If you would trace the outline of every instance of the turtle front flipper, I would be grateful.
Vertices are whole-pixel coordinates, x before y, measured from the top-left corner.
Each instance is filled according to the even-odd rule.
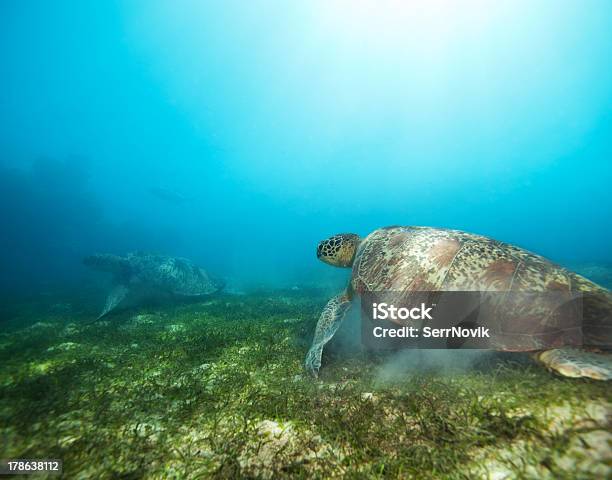
[[[563,376],[573,378],[589,378],[597,380],[612,380],[612,355],[605,353],[595,353],[575,348],[565,347],[535,353],[533,356],[536,361],[551,370]]]
[[[329,342],[338,329],[344,317],[350,306],[351,299],[349,293],[345,291],[329,300],[322,312],[319,318],[316,328],[313,342],[306,356],[305,362],[305,366],[308,372],[317,378],[321,363],[322,352],[325,344]]]
[[[102,312],[97,318],[96,320],[100,319],[106,315],[120,304],[126,297],[129,292],[128,287],[122,284],[118,284],[112,289],[107,297],[106,301],[105,306]]]

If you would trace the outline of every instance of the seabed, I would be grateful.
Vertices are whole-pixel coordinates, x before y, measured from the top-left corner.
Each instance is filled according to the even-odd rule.
[[[335,338],[325,353],[320,380],[314,381],[304,373],[302,363],[320,311],[328,298],[321,291],[284,290],[238,295],[225,294],[196,303],[125,310],[89,326],[96,307],[78,308],[69,303],[30,302],[13,311],[0,334],[0,458],[62,458],[65,477],[78,479],[131,478],[171,479],[222,478],[486,478],[603,478],[612,474],[611,391],[609,384],[586,380],[571,380],[552,375],[519,355],[484,355],[481,360],[462,370],[408,368],[401,374],[385,375],[388,356],[341,348]]]

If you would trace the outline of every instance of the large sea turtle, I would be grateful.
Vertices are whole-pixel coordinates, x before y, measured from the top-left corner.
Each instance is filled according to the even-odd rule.
[[[612,295],[608,290],[539,256],[512,245],[482,236],[455,230],[407,226],[393,226],[376,230],[364,238],[348,233],[335,235],[319,243],[316,256],[325,263],[339,267],[352,267],[352,276],[346,289],[328,302],[318,321],[312,345],[305,359],[306,369],[316,376],[320,368],[323,347],[333,337],[355,296],[373,292],[390,291],[411,293],[425,291],[545,292],[582,295],[584,325],[588,325],[580,348],[567,347],[542,349],[530,348],[497,348],[501,350],[529,351],[537,362],[562,375],[570,377],[586,377],[603,380],[612,378],[612,358],[605,350],[612,347]],[[501,310],[511,322],[542,322],[541,311],[547,307],[534,302],[521,305],[522,312],[512,310],[516,305],[501,305]]]
[[[137,301],[146,298],[162,295],[170,295],[182,297],[191,297],[212,294],[222,289],[224,285],[222,281],[211,278],[204,269],[198,267],[187,259],[144,253],[131,253],[123,257],[110,254],[97,254],[84,258],[84,264],[96,270],[108,272],[113,274],[113,286],[108,296],[103,310],[97,319],[106,315],[118,306],[128,296]]]

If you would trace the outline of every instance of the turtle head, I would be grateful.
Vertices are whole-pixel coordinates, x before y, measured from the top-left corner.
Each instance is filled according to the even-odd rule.
[[[83,264],[95,270],[116,273],[127,267],[127,263],[124,258],[110,254],[96,254],[83,258]]]
[[[328,264],[339,267],[351,267],[358,247],[361,240],[358,235],[350,233],[338,234],[320,242],[317,247],[317,258]]]

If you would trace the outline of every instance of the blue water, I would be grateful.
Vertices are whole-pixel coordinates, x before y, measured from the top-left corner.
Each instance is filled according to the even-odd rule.
[[[27,2],[6,0],[0,4],[0,277],[2,288],[44,289],[51,284],[78,282],[85,274],[80,258],[94,252],[154,251],[188,257],[234,282],[288,286],[347,274],[316,262],[316,241],[338,232],[364,233],[388,224],[425,225],[464,229],[511,242],[560,262],[612,262],[612,5],[609,1],[419,2],[381,1],[239,1]]]

